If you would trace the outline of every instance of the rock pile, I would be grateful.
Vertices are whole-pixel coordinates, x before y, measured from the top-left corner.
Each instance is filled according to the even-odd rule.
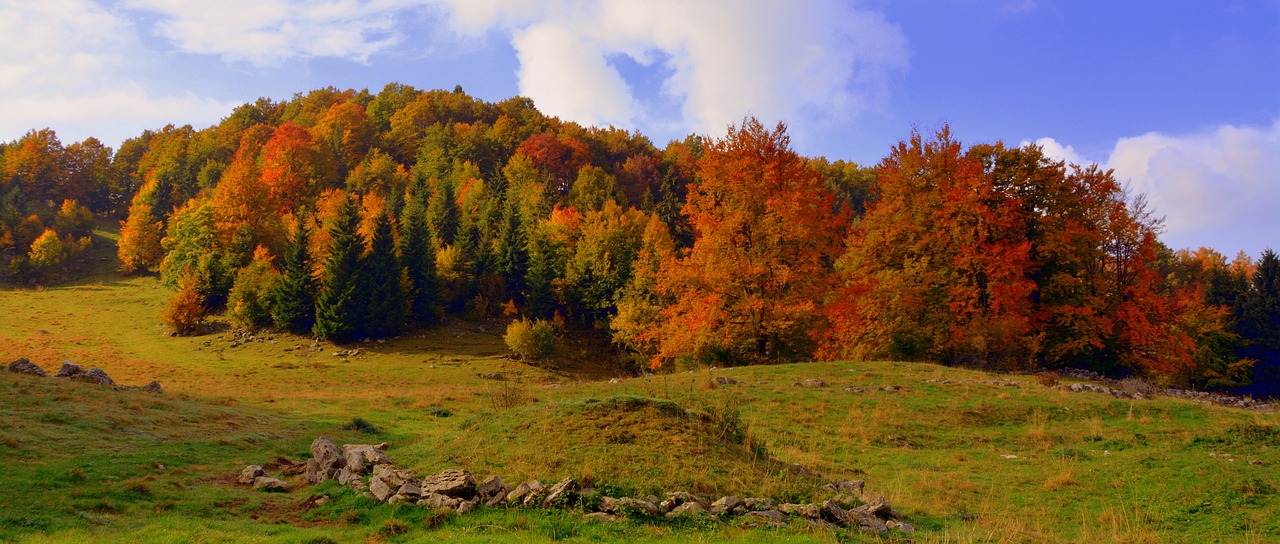
[[[536,480],[510,484],[497,475],[479,482],[466,470],[451,469],[422,478],[394,464],[386,454],[387,445],[347,444],[340,446],[328,437],[320,436],[313,442],[310,449],[312,456],[306,463],[306,480],[313,484],[333,479],[354,491],[388,504],[412,504],[464,514],[481,505],[489,507],[581,508],[586,519],[609,523],[624,518],[675,518],[701,516],[720,521],[734,521],[744,527],[783,527],[794,524],[818,528],[847,528],[879,533],[895,530],[911,533],[915,530],[882,496],[865,492],[863,480],[834,482],[821,487],[831,497],[819,504],[789,503],[776,504],[767,498],[727,496],[711,501],[684,491],[669,492],[664,499],[652,495],[642,498],[607,496],[570,478],[548,485]],[[266,475],[262,466],[250,465],[241,472],[239,482],[264,491],[287,491],[288,484]]]
[[[1057,371],[1059,375],[1106,384],[1114,387],[1084,383],[1054,385],[1053,389],[1077,392],[1094,392],[1112,395],[1117,398],[1148,399],[1156,395],[1190,399],[1222,406],[1262,410],[1276,410],[1280,407],[1273,403],[1258,402],[1251,398],[1199,391],[1188,391],[1177,387],[1163,388],[1155,386],[1140,379],[1132,378],[1121,380],[1106,377],[1092,371],[1081,369],[1063,369]]]
[[[101,369],[97,368],[84,369],[80,366],[70,361],[64,361],[54,378],[88,382],[102,386],[111,387],[116,390],[141,390],[156,393],[163,393],[162,387],[157,381],[153,381],[143,386],[129,386],[117,385],[115,381]],[[21,358],[8,364],[8,370],[12,372],[48,378],[48,374],[44,369],[25,358]]]

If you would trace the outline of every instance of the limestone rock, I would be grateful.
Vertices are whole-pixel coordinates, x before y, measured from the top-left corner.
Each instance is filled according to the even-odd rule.
[[[287,483],[278,479],[266,476],[258,476],[253,482],[253,489],[270,492],[280,492],[287,491],[288,487]]]
[[[755,511],[772,510],[774,507],[771,501],[767,499],[748,497],[743,500],[743,505],[746,510],[751,511]]]
[[[310,447],[310,451],[320,470],[327,474],[330,469],[340,469],[345,465],[345,461],[342,451],[332,439],[324,436],[320,436],[315,439]]]
[[[616,513],[618,506],[618,499],[606,496],[602,496],[598,505],[597,511],[607,513]]]
[[[818,519],[821,515],[819,507],[812,504],[806,504],[784,503],[778,507],[778,511],[790,515],[794,515],[811,519]]]
[[[394,465],[388,464],[383,464],[374,466],[373,477],[381,480],[393,489],[399,489],[399,487],[411,482],[421,485],[424,492],[429,491],[427,487],[421,484],[418,480],[412,473]]]
[[[424,492],[433,492],[464,499],[470,499],[476,495],[476,483],[469,471],[452,469],[437,474],[425,477],[422,481],[422,488]]]
[[[583,519],[598,522],[611,523],[619,521],[618,516],[603,512],[594,512],[583,515]]]
[[[536,480],[531,480],[520,484],[506,495],[505,502],[509,504],[520,504],[534,492],[540,491],[545,487],[542,483]]]
[[[420,485],[416,482],[411,481],[405,483],[399,487],[396,494],[412,497],[416,500],[417,498],[421,497],[423,493]]]
[[[693,501],[685,502],[675,507],[665,515],[668,518],[673,518],[687,516],[692,516],[697,514],[704,513],[707,511],[699,502]]]
[[[238,480],[242,484],[253,484],[257,478],[265,475],[265,471],[262,466],[256,465],[249,465],[244,468],[240,474]]]
[[[26,358],[21,358],[8,364],[8,370],[11,372],[34,375],[40,377],[47,377],[47,373],[39,366],[32,363]]]
[[[417,504],[437,509],[454,509],[464,502],[456,498],[433,492],[428,492],[423,494],[423,498],[417,502]]]
[[[827,500],[821,506],[821,510],[823,518],[836,524],[846,527],[850,525],[850,520],[849,513],[842,506],[831,500]]]
[[[616,500],[615,513],[632,515],[637,514],[652,517],[656,517],[660,512],[659,507],[651,502],[629,497],[624,497]]]
[[[782,513],[776,510],[769,509],[767,510],[755,511],[749,512],[743,516],[746,518],[753,518],[770,521],[780,522],[783,518]]]
[[[885,523],[889,529],[895,529],[907,533],[914,533],[914,527],[910,524],[894,520],[890,520]]]
[[[468,513],[478,505],[479,501],[478,497],[470,500],[460,502],[455,509],[455,512],[459,515],[464,515]]]
[[[74,375],[71,379],[92,383],[103,386],[114,386],[115,382],[102,370],[98,368],[93,368],[81,374]]]
[[[83,368],[76,364],[70,361],[64,361],[56,375],[59,378],[72,378],[84,374]]]
[[[858,527],[867,531],[879,533],[883,533],[888,531],[887,525],[877,517],[869,513],[863,505],[850,512],[851,526],[853,525],[852,521],[856,520]]]
[[[562,507],[567,506],[571,506],[572,501],[576,498],[576,492],[578,488],[577,482],[569,477],[567,477],[553,485],[547,490],[546,495],[542,502],[543,507],[554,506]]]
[[[734,385],[740,383],[739,381],[729,377],[725,376],[716,376],[714,381],[718,384],[723,385]]]
[[[141,390],[149,392],[159,394],[164,392],[161,386],[158,381],[153,380],[149,383],[140,387]]]
[[[490,500],[503,491],[506,487],[501,477],[493,475],[476,485],[476,493],[482,500],[486,501]]]
[[[890,519],[892,516],[892,507],[883,496],[876,494],[870,494],[863,497],[863,504],[861,508],[865,508],[867,513],[881,519]]]
[[[745,509],[744,502],[740,497],[734,496],[726,496],[712,502],[710,510],[713,514],[732,514]]]
[[[369,490],[378,501],[385,501],[395,494],[395,492],[398,487],[394,488],[376,475],[370,479]]]
[[[352,471],[358,474],[367,474],[375,466],[381,464],[391,464],[391,460],[385,453],[387,446],[386,442],[378,445],[358,444],[346,444],[342,446],[342,452],[346,465],[351,467]]]

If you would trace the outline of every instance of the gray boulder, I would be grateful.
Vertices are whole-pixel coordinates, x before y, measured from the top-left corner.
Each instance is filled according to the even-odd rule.
[[[423,494],[423,498],[417,502],[418,505],[427,506],[436,509],[455,509],[463,503],[460,499],[433,492],[428,492]]]
[[[346,444],[342,446],[342,455],[346,464],[354,472],[358,474],[367,474],[375,466],[381,464],[391,464],[391,459],[386,455],[387,443],[382,443],[377,445],[359,444]]]
[[[520,504],[533,494],[541,491],[545,486],[540,482],[536,480],[531,480],[520,484],[506,495],[505,500],[506,504]]]
[[[778,507],[778,511],[790,515],[794,515],[810,519],[817,519],[821,517],[820,510],[818,506],[811,504],[806,504],[784,503]]]
[[[370,478],[369,490],[378,501],[385,501],[395,494],[398,487],[393,487],[376,475]]]
[[[336,470],[345,466],[345,460],[342,451],[332,439],[324,436],[320,436],[315,439],[310,447],[310,451],[320,470],[327,473],[330,469],[334,469],[333,475],[336,475]]]
[[[164,392],[161,386],[158,381],[153,380],[149,383],[140,387],[141,390],[149,392],[159,394]]]
[[[753,518],[757,520],[780,522],[783,518],[782,512],[770,509],[768,510],[755,511],[749,512],[742,517],[747,518]]]
[[[576,481],[569,477],[567,477],[548,488],[542,503],[544,507],[552,506],[563,507],[571,506],[573,501],[576,497],[576,492],[578,488]]]
[[[659,507],[651,502],[629,497],[623,497],[615,501],[614,512],[623,514],[632,515],[637,514],[652,517],[656,517],[660,512]]]
[[[56,375],[59,378],[72,378],[84,374],[83,368],[76,364],[70,361],[64,361]]]
[[[476,483],[469,471],[452,469],[433,475],[425,477],[422,481],[422,488],[424,492],[433,492],[463,499],[470,499],[476,495]]]
[[[823,518],[838,525],[846,527],[850,525],[850,516],[847,510],[846,510],[834,501],[828,500],[821,505],[821,510]]]
[[[34,375],[40,377],[47,377],[47,373],[39,366],[32,363],[26,358],[21,358],[8,364],[8,369],[10,372]]]
[[[253,489],[268,492],[283,492],[288,490],[288,484],[281,480],[266,476],[258,476],[253,483]]]
[[[708,512],[699,502],[693,501],[688,502],[685,502],[675,507],[664,515],[669,518],[692,516]]]
[[[726,496],[712,502],[710,510],[713,514],[733,514],[745,510],[744,502],[740,497],[734,496]]]
[[[115,386],[114,380],[107,375],[104,371],[98,368],[91,368],[90,370],[74,375],[70,379],[92,383],[103,386]]]
[[[249,465],[243,469],[238,478],[239,483],[244,484],[253,484],[257,478],[265,475],[265,472],[262,466],[256,465]]]
[[[499,494],[503,492],[506,487],[501,477],[493,475],[476,485],[476,493],[482,500],[487,501],[492,499]]]

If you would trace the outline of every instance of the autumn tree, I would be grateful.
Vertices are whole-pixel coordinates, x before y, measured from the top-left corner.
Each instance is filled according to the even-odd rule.
[[[820,305],[833,284],[832,264],[839,254],[846,216],[836,213],[833,195],[825,188],[823,180],[791,148],[784,124],[771,131],[752,118],[731,129],[726,137],[710,143],[698,163],[699,184],[691,188],[682,213],[688,218],[695,236],[692,248],[683,256],[664,263],[657,290],[676,300],[661,312],[661,322],[647,334],[656,340],[655,366],[682,356],[729,362],[759,362],[799,358],[812,353],[811,333],[822,321]]]

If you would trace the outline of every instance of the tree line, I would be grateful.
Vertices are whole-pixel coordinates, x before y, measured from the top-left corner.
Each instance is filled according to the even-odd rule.
[[[913,132],[874,167],[801,156],[791,149],[784,125],[769,128],[750,118],[718,138],[691,136],[659,148],[640,133],[578,125],[542,115],[525,97],[488,104],[463,93],[390,84],[379,92],[320,89],[279,102],[263,99],[239,107],[218,124],[201,130],[170,126],[127,140],[115,151],[92,138],[64,147],[48,128],[0,146],[0,252],[8,280],[31,278],[74,262],[88,245],[94,214],[121,221],[119,259],[127,273],[156,271],[175,293],[163,317],[177,332],[196,333],[208,312],[226,311],[234,321],[346,342],[435,325],[447,317],[517,316],[606,331],[619,350],[654,368],[840,358],[928,360],[993,369],[1087,368],[1115,375],[1141,374],[1166,383],[1274,394],[1280,379],[1280,264],[1273,252],[1227,259],[1210,249],[1172,251],[1159,241],[1161,222],[1140,195],[1130,195],[1108,170],[1051,160],[1037,146],[961,145],[945,127],[931,136]]]

